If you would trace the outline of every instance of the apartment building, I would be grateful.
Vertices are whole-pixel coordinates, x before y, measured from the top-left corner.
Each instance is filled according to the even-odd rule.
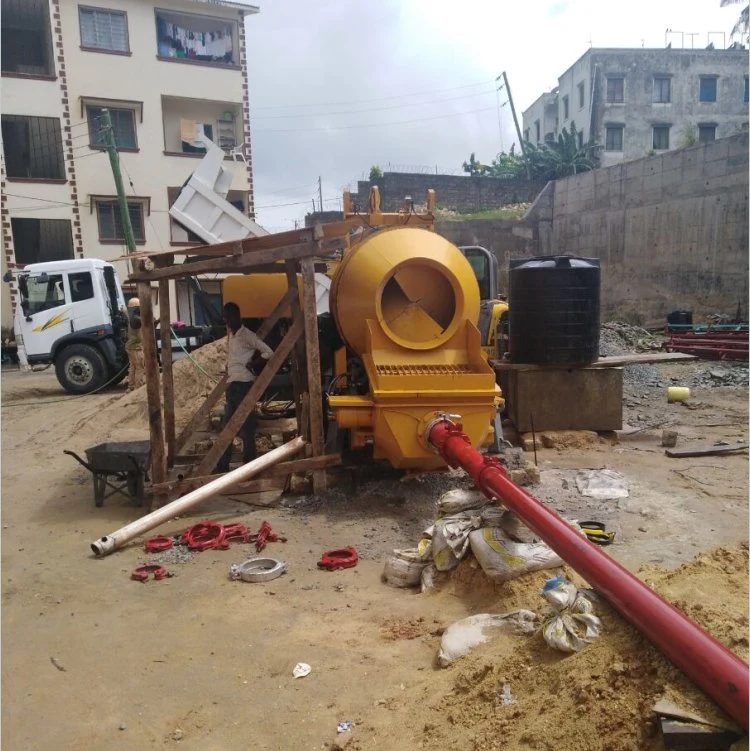
[[[169,207],[205,152],[200,135],[206,135],[223,149],[234,177],[228,199],[244,213],[253,217],[253,185],[244,20],[259,9],[243,0],[93,0],[94,5],[74,0],[2,0],[0,17],[2,86],[2,157],[0,161],[0,213],[3,247],[2,272],[35,262],[90,257],[113,260],[127,253],[108,155],[103,145],[102,112],[106,108],[111,116],[136,243],[144,249],[160,249],[201,244],[200,239],[177,226],[168,216]],[[187,288],[178,288],[173,296],[172,318],[202,324],[202,309],[195,307]],[[10,325],[17,292],[3,285],[2,325]],[[125,262],[116,263],[121,280],[128,274]],[[216,281],[207,291],[219,294]]]
[[[732,135],[748,125],[748,51],[736,45],[728,49],[590,49],[558,78],[558,86],[551,92],[542,94],[523,114],[524,138],[534,143],[555,140],[562,129],[575,124],[580,145],[594,137],[602,167],[687,145]]]

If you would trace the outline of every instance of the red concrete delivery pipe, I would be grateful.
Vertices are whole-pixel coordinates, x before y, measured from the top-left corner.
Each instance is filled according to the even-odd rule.
[[[496,498],[516,515],[648,639],[722,708],[729,716],[743,727],[747,729],[749,708],[748,697],[749,670],[748,665],[652,590],[598,547],[577,532],[556,514],[512,482],[496,458],[483,455],[474,449],[459,424],[455,424],[446,416],[439,416],[426,428],[427,439],[451,467],[462,467],[486,496]]]

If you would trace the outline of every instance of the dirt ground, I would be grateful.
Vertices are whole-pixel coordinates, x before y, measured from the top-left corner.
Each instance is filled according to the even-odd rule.
[[[207,551],[169,567],[175,577],[143,585],[128,578],[131,569],[148,558],[137,543],[101,560],[92,557],[90,542],[137,517],[138,511],[119,495],[94,508],[91,478],[63,449],[82,450],[102,441],[146,438],[142,407],[120,390],[81,398],[65,397],[49,370],[41,374],[2,373],[2,657],[3,663],[2,746],[9,749],[244,749],[273,750],[321,749],[332,743],[341,720],[355,722],[353,749],[542,749],[608,751],[662,748],[646,706],[656,693],[674,693],[708,713],[717,711],[602,602],[604,637],[581,654],[564,658],[536,640],[520,645],[500,638],[445,671],[433,667],[442,628],[469,614],[539,607],[538,590],[545,571],[502,587],[483,584],[467,569],[442,591],[429,596],[389,587],[379,580],[385,557],[394,548],[412,547],[433,517],[435,500],[441,491],[464,482],[459,476],[425,478],[407,483],[384,477],[354,488],[339,486],[325,499],[288,497],[279,508],[257,509],[224,497],[158,530],[171,535],[202,519],[240,521],[256,529],[264,518],[289,541],[269,545],[268,553],[288,560],[289,573],[268,584],[254,585],[229,581],[228,566],[249,557],[250,550]],[[569,518],[597,518],[617,532],[617,542],[606,551],[645,578],[746,659],[747,655],[747,564],[748,470],[746,454],[670,460],[660,446],[661,427],[613,440],[604,438],[572,449],[539,448],[538,459],[542,482],[529,490]],[[629,424],[639,427],[668,420],[682,446],[748,439],[748,390],[725,387],[694,389],[695,410],[667,403],[663,388],[628,388],[625,415]],[[574,486],[577,469],[605,467],[623,473],[630,486],[629,498],[597,503],[579,496]],[[315,568],[322,550],[353,544],[362,556],[357,568],[330,573]],[[519,704],[502,718],[497,686],[509,682]],[[658,368],[662,378],[687,379],[697,366],[677,364]],[[294,681],[291,670],[298,661],[312,665],[310,676]],[[628,704],[616,698],[631,684],[643,697]],[[686,564],[702,552],[702,558],[670,575],[664,571]]]

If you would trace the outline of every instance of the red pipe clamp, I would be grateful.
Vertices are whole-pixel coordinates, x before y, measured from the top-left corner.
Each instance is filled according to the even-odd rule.
[[[144,546],[144,551],[151,553],[160,552],[173,548],[174,542],[172,538],[164,536],[158,536],[145,541]]]
[[[145,583],[149,580],[149,575],[153,575],[154,580],[160,580],[168,576],[168,573],[165,567],[157,564],[146,564],[138,567],[131,572],[131,579]]]
[[[347,548],[338,549],[324,552],[320,560],[317,564],[319,568],[331,571],[354,567],[358,561],[358,554],[354,547],[345,547]]]
[[[208,549],[221,547],[225,542],[225,530],[223,525],[215,522],[205,521],[195,525],[184,532],[180,541],[187,545],[190,550],[199,551],[203,551]]]

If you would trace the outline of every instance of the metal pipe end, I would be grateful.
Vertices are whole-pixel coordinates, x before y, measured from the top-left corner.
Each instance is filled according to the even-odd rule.
[[[115,551],[115,541],[113,537],[109,536],[104,536],[91,543],[90,548],[96,556],[103,556]]]

